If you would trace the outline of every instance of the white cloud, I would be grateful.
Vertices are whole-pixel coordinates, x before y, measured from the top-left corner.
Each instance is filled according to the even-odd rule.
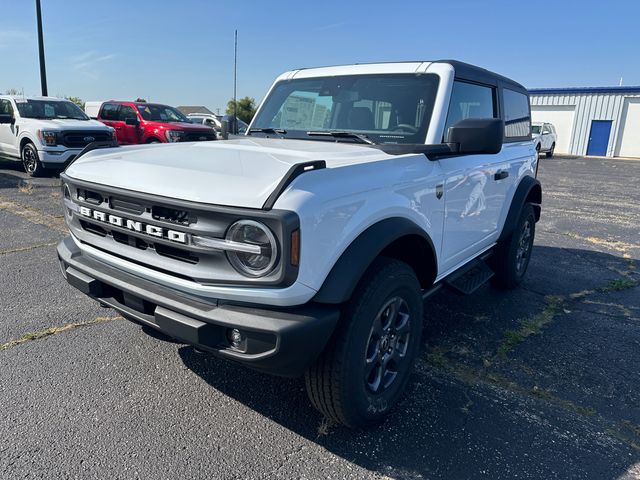
[[[113,53],[104,54],[100,54],[93,50],[70,57],[71,68],[75,71],[95,80],[99,77],[99,65],[105,62],[117,57],[117,55]]]
[[[30,40],[34,37],[34,34],[28,31],[12,29],[7,29],[0,26],[0,49],[14,47],[25,41]]]

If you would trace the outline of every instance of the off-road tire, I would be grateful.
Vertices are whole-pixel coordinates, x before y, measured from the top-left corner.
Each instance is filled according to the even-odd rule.
[[[382,257],[373,262],[357,286],[351,299],[344,305],[338,325],[326,349],[305,374],[306,390],[313,406],[331,420],[353,428],[365,427],[381,420],[400,399],[408,382],[415,358],[419,350],[423,318],[423,302],[419,283],[413,270],[404,262]],[[379,341],[375,341],[374,325],[382,318],[392,318],[383,315],[388,302],[396,303],[400,299],[397,310],[409,313],[408,325],[401,330],[407,332],[406,342],[401,343],[402,335],[399,328],[390,354],[394,359],[396,354],[406,347],[405,354],[396,361],[391,361],[386,365],[397,365],[397,372],[387,387],[381,380],[382,391],[374,392],[365,373],[371,351],[378,355],[387,339],[393,342],[394,334],[389,334]],[[369,369],[374,374],[377,370]]]
[[[29,176],[33,177],[37,177],[42,176],[44,172],[44,168],[39,158],[38,152],[36,148],[33,144],[29,142],[24,145],[21,152],[21,156],[24,170]]]
[[[547,152],[546,153],[546,157],[548,158],[552,158],[554,154],[555,147],[555,143],[553,143],[550,150]]]
[[[500,288],[507,289],[512,289],[519,285],[522,281],[526,272],[531,256],[535,234],[535,214],[533,206],[529,203],[525,203],[522,208],[519,219],[512,233],[505,241],[501,242],[496,246],[490,262],[495,274],[492,280],[493,284]]]

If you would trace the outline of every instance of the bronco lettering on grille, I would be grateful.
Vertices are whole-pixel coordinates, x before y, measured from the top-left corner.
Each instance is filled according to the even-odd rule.
[[[148,235],[160,238],[164,238],[176,242],[186,244],[187,242],[186,233],[168,229],[155,225],[147,224],[118,216],[95,210],[89,208],[81,205],[78,210],[80,214],[98,221],[134,231],[140,233],[144,233]]]

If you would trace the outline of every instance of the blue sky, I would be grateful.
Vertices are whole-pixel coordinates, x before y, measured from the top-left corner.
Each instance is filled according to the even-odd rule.
[[[239,30],[238,96],[254,96],[259,102],[277,74],[293,68],[359,62],[453,58],[473,63],[509,76],[529,87],[598,86],[617,85],[622,76],[626,85],[640,85],[640,0],[579,1],[500,1],[486,0],[320,1],[228,2],[196,0],[167,1],[117,0],[42,0],[49,94],[78,96],[86,100],[146,98],[175,105],[203,105],[223,108],[232,93],[233,53],[233,29]],[[0,92],[12,87],[39,94],[34,0],[0,0]]]

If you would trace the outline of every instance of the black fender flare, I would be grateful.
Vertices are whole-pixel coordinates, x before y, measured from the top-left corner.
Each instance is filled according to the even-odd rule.
[[[542,191],[541,184],[538,180],[530,176],[525,176],[520,182],[515,192],[509,208],[503,228],[498,240],[499,243],[507,240],[514,230],[520,215],[521,210],[525,203],[531,203],[534,207],[537,222],[539,220],[541,211]]]
[[[348,301],[361,278],[371,264],[383,251],[387,247],[400,238],[407,236],[419,236],[428,244],[429,252],[434,262],[437,258],[432,240],[424,230],[411,220],[400,217],[394,217],[379,221],[366,229],[349,245],[332,268],[320,289],[312,300],[319,303],[337,304]],[[432,276],[424,283],[433,282],[436,275],[434,264]],[[425,264],[425,268],[431,266]]]

